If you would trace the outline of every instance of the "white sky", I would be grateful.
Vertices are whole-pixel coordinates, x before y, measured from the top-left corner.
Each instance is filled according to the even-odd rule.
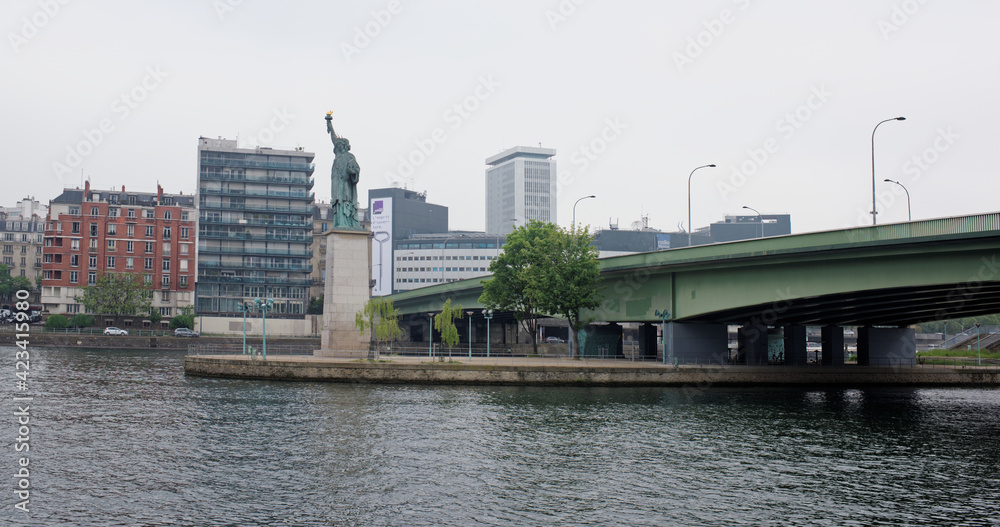
[[[555,147],[563,182],[558,195],[559,224],[568,226],[576,198],[597,194],[577,207],[577,221],[604,228],[614,218],[624,227],[648,213],[651,226],[671,230],[687,218],[687,176],[695,166],[717,163],[693,176],[693,223],[698,228],[749,205],[765,213],[791,213],[793,233],[871,224],[871,129],[881,120],[902,115],[908,120],[881,125],[875,141],[879,192],[893,190],[883,179],[897,179],[909,188],[915,219],[998,211],[995,156],[1000,139],[996,98],[1000,90],[1000,1],[850,0],[836,2],[777,0],[716,0],[711,2],[572,0],[483,2],[382,0],[361,2],[233,0],[118,1],[8,0],[0,4],[4,34],[2,115],[3,205],[29,195],[46,202],[89,176],[94,187],[153,191],[158,180],[168,192],[195,192],[197,137],[240,136],[241,146],[253,146],[259,137],[275,148],[301,147],[316,153],[316,197],[328,200],[332,150],[322,117],[333,109],[336,131],[349,138],[362,169],[359,197],[398,178],[401,157],[420,161],[406,181],[410,188],[427,191],[430,202],[449,206],[451,229],[484,229],[484,158],[514,145]],[[898,189],[879,205],[879,224],[906,220],[906,199]],[[375,36],[351,53],[344,52],[367,27]],[[433,152],[422,160],[416,143],[437,137]],[[452,107],[465,103],[475,110],[459,115]],[[71,147],[87,154],[76,160],[67,155]],[[85,134],[103,123],[110,133]],[[584,157],[589,144],[601,152]],[[144,100],[124,101],[129,92]],[[70,170],[58,176],[57,162]]]

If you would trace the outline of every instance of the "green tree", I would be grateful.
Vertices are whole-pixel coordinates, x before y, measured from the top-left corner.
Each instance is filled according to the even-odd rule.
[[[62,329],[66,328],[70,326],[70,321],[64,316],[60,314],[53,314],[48,317],[45,323],[45,327],[51,329]]]
[[[591,321],[581,319],[579,311],[598,307],[602,296],[600,288],[601,279],[597,248],[592,244],[593,239],[586,228],[573,227],[569,230],[557,229],[550,237],[537,239],[536,246],[541,259],[525,271],[529,290],[532,297],[536,298],[540,312],[561,316],[566,319],[571,329],[569,341],[570,356],[574,356],[576,333]]]
[[[99,315],[110,316],[115,319],[116,325],[120,325],[123,318],[143,315],[149,312],[151,308],[152,290],[145,283],[142,275],[130,273],[112,273],[108,272],[98,276],[95,285],[83,287],[83,295],[74,297],[76,301],[84,306],[87,312]]]
[[[158,309],[154,307],[150,307],[146,317],[151,323],[151,327],[155,328],[162,319],[162,316]]]
[[[559,228],[553,224],[535,220],[524,226],[519,226],[507,236],[503,252],[490,265],[491,278],[483,280],[483,292],[478,301],[487,307],[494,310],[510,312],[526,332],[531,335],[533,350],[537,355],[537,319],[541,311],[539,293],[540,287],[531,287],[531,268],[544,261],[540,247],[546,244],[542,242],[555,236]]]
[[[93,326],[94,322],[94,317],[83,313],[79,313],[74,315],[70,321],[73,327],[78,328],[84,328]]]
[[[399,325],[400,314],[398,310],[394,308],[392,300],[385,297],[371,297],[363,309],[356,313],[356,326],[362,335],[367,330],[371,338],[369,351],[377,351],[376,344],[380,346],[397,338],[403,333]]]
[[[307,308],[307,314],[323,314],[324,295],[320,295],[319,297],[315,297],[311,298],[309,304]]]
[[[194,329],[195,314],[194,313],[194,306],[189,305],[181,308],[181,314],[174,316],[168,325],[169,329],[175,329],[183,327],[189,329]]]
[[[459,334],[456,326],[454,322],[457,319],[461,319],[463,315],[462,306],[458,305],[452,306],[450,297],[445,302],[440,313],[434,316],[434,329],[437,329],[441,336],[442,341],[448,348],[450,358],[452,349],[459,341]]]

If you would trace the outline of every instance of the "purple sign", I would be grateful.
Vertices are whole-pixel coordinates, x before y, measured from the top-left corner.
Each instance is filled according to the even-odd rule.
[[[379,215],[383,213],[383,201],[381,200],[377,200],[373,202],[373,215]]]

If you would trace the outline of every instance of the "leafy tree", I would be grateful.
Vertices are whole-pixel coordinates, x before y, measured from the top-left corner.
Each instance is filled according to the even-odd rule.
[[[189,329],[194,329],[194,321],[195,317],[194,310],[194,306],[190,305],[181,308],[181,314],[174,316],[168,325],[169,329],[175,329],[183,327]]]
[[[151,321],[151,325],[155,328],[158,323],[162,320],[162,316],[158,309],[154,307],[150,307],[149,311],[146,318]]]
[[[363,309],[356,313],[356,326],[362,335],[367,330],[371,338],[370,351],[374,351],[376,343],[380,346],[399,337],[402,333],[399,323],[400,314],[398,310],[394,308],[392,300],[384,297],[371,297]]]
[[[94,322],[94,317],[83,313],[79,313],[75,315],[70,320],[73,327],[78,328],[82,328],[89,327],[93,326]]]
[[[445,302],[440,313],[434,316],[434,327],[440,334],[443,342],[448,348],[450,358],[452,349],[459,341],[459,334],[456,326],[454,320],[462,318],[463,313],[461,305],[452,306],[450,297]]]
[[[531,287],[530,268],[543,262],[544,256],[539,252],[544,240],[554,237],[559,228],[553,224],[535,220],[524,226],[519,226],[507,236],[503,252],[490,265],[491,278],[483,280],[483,292],[478,301],[488,308],[512,313],[520,325],[532,338],[533,351],[537,354],[537,319],[541,311],[540,298],[538,297],[539,287]]]
[[[66,328],[70,326],[70,321],[64,316],[60,314],[53,314],[48,317],[45,323],[45,327],[51,329],[62,329]]]
[[[323,314],[324,295],[320,295],[319,297],[315,297],[311,298],[309,304],[307,308],[307,314]]]
[[[537,298],[540,312],[559,315],[566,319],[571,329],[569,341],[570,355],[574,355],[576,333],[590,322],[580,318],[580,309],[596,308],[600,303],[601,295],[599,284],[601,280],[597,249],[592,243],[592,237],[585,228],[574,227],[569,230],[558,229],[552,236],[538,240],[536,244],[541,260],[535,265],[530,266],[525,272],[532,297]]]
[[[117,326],[124,317],[140,316],[149,312],[151,308],[152,291],[149,286],[145,283],[142,275],[130,273],[112,273],[108,272],[98,276],[94,285],[84,287],[82,296],[74,297],[76,301],[82,304],[89,313],[114,317]]]

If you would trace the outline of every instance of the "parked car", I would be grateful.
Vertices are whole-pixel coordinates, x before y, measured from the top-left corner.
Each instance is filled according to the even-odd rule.
[[[115,327],[105,327],[103,334],[106,335],[123,335],[127,336],[129,334],[127,330]]]
[[[565,340],[558,337],[552,336],[548,336],[550,337],[546,337],[545,342],[548,343],[565,343]]]
[[[181,327],[175,329],[174,334],[175,337],[199,337],[200,333],[192,330],[188,328]]]

